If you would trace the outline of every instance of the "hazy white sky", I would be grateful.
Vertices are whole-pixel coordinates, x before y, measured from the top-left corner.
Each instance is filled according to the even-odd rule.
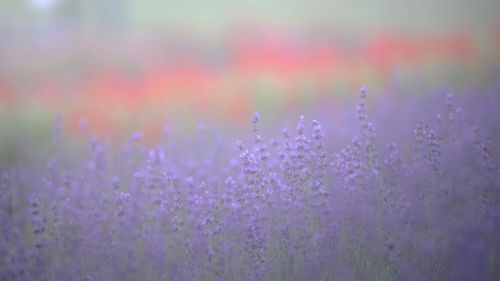
[[[386,29],[410,31],[454,30],[458,29],[481,30],[500,24],[500,1],[496,0],[381,0],[376,1],[342,0],[219,0],[206,1],[172,0],[23,0],[0,1],[0,15],[11,24],[17,20],[19,24],[36,22],[36,10],[43,11],[43,17],[59,17],[87,22],[95,21],[99,24],[105,24],[116,19],[119,23],[124,22],[133,27],[179,27],[201,32],[223,32],[239,24],[255,24],[288,28],[315,26],[331,27],[340,30],[367,32],[374,29]]]

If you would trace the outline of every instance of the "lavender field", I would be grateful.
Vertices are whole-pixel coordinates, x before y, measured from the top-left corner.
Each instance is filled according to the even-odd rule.
[[[25,155],[1,171],[0,216],[0,280],[350,280],[500,280],[500,112],[500,88],[497,79],[489,87],[453,93],[439,91],[400,100],[389,100],[362,87],[356,102],[335,120],[324,118],[326,112],[313,112],[317,119],[301,116],[287,121],[288,129],[283,129],[258,112],[249,117],[245,136],[235,136],[206,124],[187,137],[173,131],[165,134],[164,139],[152,145],[143,142],[141,133],[136,133],[124,142],[117,143],[95,136],[82,124],[88,140],[79,144],[69,141],[59,116],[55,123],[50,145],[23,147]],[[407,115],[416,121],[409,126]]]
[[[274,0],[158,1],[154,0],[0,0],[0,281],[408,281],[500,281],[500,17],[500,1],[486,0],[353,1],[331,0],[284,1]]]

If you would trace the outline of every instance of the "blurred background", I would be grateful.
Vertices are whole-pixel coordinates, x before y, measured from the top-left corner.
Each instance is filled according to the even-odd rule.
[[[62,116],[63,128],[71,135],[77,136],[85,126],[97,134],[119,138],[129,136],[133,131],[142,130],[146,138],[153,140],[161,136],[163,126],[189,127],[201,121],[238,129],[255,110],[266,116],[283,116],[320,107],[326,112],[335,110],[342,101],[356,95],[360,84],[368,85],[373,94],[388,93],[379,89],[393,89],[392,94],[397,96],[411,92],[418,94],[433,87],[443,87],[451,90],[484,85],[500,62],[500,2],[493,0],[464,1],[458,0],[383,1],[297,0],[215,0],[211,1],[107,0],[5,0],[0,2],[0,143],[0,153],[9,154],[19,139],[43,139],[48,136],[56,115]]]

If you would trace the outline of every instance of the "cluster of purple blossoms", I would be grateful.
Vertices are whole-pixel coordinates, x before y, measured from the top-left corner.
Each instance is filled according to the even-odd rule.
[[[360,102],[355,111],[356,125],[347,124],[353,135],[350,141],[339,140],[334,132],[327,134],[330,122],[309,121],[301,115],[295,131],[284,129],[281,136],[267,141],[261,128],[261,116],[257,112],[250,118],[252,134],[248,141],[232,141],[218,130],[203,126],[195,136],[182,139],[168,136],[164,142],[150,148],[142,143],[142,133],[136,133],[121,147],[91,136],[86,147],[65,146],[60,117],[56,119],[52,151],[30,161],[18,161],[0,173],[0,280],[324,280],[500,280],[500,160],[499,156],[500,132],[496,123],[500,101],[498,92],[490,91],[481,97],[446,95],[442,112],[435,121],[421,120],[408,131],[409,138],[390,133],[388,144],[381,144],[380,138],[388,135],[375,130],[376,119],[368,118],[368,91],[364,86],[360,90]],[[483,123],[469,125],[466,112],[457,106],[457,97],[461,97],[474,113],[475,103],[486,118],[471,116],[472,121]],[[379,124],[377,129],[395,125]]]

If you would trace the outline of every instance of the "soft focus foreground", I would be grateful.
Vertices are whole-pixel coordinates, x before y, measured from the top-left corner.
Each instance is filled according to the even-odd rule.
[[[248,139],[240,141],[207,126],[201,126],[193,137],[182,138],[172,133],[155,145],[144,145],[138,132],[122,145],[96,138],[83,126],[89,142],[80,146],[66,143],[60,118],[55,123],[51,148],[42,154],[34,147],[12,167],[1,173],[1,206],[0,275],[2,280],[500,280],[500,168],[498,154],[500,141],[499,120],[499,87],[497,79],[488,89],[466,93],[435,93],[410,101],[394,103],[387,99],[373,106],[366,88],[361,88],[359,104],[344,114],[349,121],[324,119],[312,120],[301,116],[291,130],[274,127],[263,130],[266,119],[256,113],[248,121]],[[405,112],[418,121],[410,125],[404,124]],[[277,136],[269,140],[264,135]]]

